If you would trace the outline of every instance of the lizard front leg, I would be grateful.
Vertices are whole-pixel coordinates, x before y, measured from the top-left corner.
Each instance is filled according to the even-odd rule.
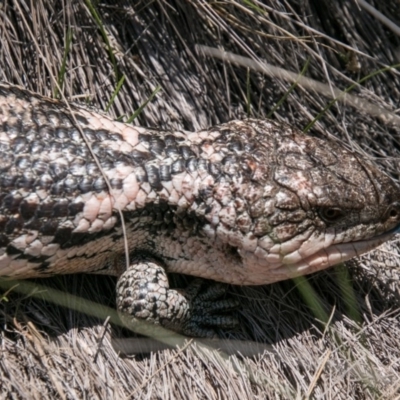
[[[224,315],[224,313],[231,311],[239,305],[236,300],[223,298],[226,292],[226,285],[215,283],[206,282],[200,279],[196,279],[184,290],[170,289],[166,270],[161,264],[153,259],[140,258],[133,259],[130,266],[120,277],[117,284],[117,308],[123,322],[128,325],[141,322],[158,325],[181,333],[188,336],[205,337],[214,337],[216,328],[226,329],[235,327],[238,323],[236,318],[230,315]]]

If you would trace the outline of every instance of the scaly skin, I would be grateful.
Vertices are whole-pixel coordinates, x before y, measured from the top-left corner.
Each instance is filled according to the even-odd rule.
[[[118,308],[128,319],[149,321],[194,335],[211,336],[213,332],[209,325],[222,327],[235,325],[233,318],[217,315],[200,318],[198,309],[216,314],[233,307],[233,302],[216,302],[222,291],[208,289],[202,295],[198,284],[183,294],[169,288],[166,272],[177,272],[237,285],[262,285],[317,271],[367,252],[390,238],[400,223],[400,191],[393,181],[370,163],[336,143],[306,136],[292,127],[272,121],[251,119],[226,123],[200,132],[165,132],[125,124],[76,105],[71,106],[80,127],[90,143],[112,188],[111,194],[65,104],[42,97],[8,84],[0,84],[0,275],[15,278],[41,277],[78,272],[111,274],[119,276],[117,290]],[[126,271],[122,228],[118,208],[123,212],[130,255],[130,266]]]

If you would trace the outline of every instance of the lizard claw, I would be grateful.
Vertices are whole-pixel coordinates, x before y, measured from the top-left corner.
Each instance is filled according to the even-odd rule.
[[[215,337],[216,333],[215,329],[234,329],[238,324],[238,319],[230,313],[239,307],[239,303],[237,299],[231,298],[224,298],[227,293],[228,285],[206,281],[202,279],[195,279],[188,287],[185,291],[185,297],[189,299],[190,307],[186,320],[182,325],[182,333],[188,336],[211,338]]]

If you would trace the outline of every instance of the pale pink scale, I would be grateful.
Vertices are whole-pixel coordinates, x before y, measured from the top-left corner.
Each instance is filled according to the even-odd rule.
[[[124,179],[123,186],[123,192],[130,202],[134,201],[138,193],[139,189],[139,185],[137,181],[136,177],[134,173],[132,173]]]
[[[171,181],[162,181],[161,183],[165,190],[169,193],[171,193],[173,189],[173,185]]]
[[[134,128],[121,123],[122,127],[121,128],[121,134],[124,140],[132,146],[136,146],[138,144],[139,140],[139,136],[138,131]]]
[[[83,213],[83,218],[84,218],[91,222],[95,220],[97,218],[99,211],[101,203],[97,198],[96,196],[92,195],[86,202],[84,206]]]
[[[56,243],[52,243],[43,247],[41,253],[42,256],[48,256],[48,257],[52,256],[56,253],[60,246]]]
[[[75,218],[75,224],[77,224],[76,228],[72,231],[75,233],[80,232],[86,232],[89,230],[90,226],[90,222],[81,215],[84,213],[79,213]]]
[[[108,230],[114,227],[117,221],[117,217],[115,216],[113,216],[109,218],[104,223],[103,228],[104,230]]]
[[[186,173],[184,172],[181,173],[173,175],[172,180],[173,185],[175,189],[178,193],[182,193],[182,184],[184,177]]]
[[[185,210],[189,205],[189,203],[185,196],[181,196],[179,200],[178,201],[177,205],[180,207],[184,208]]]
[[[35,240],[25,249],[24,253],[25,255],[29,255],[34,257],[38,257],[42,254],[41,253],[43,246],[42,242],[39,240]]]
[[[148,195],[144,190],[140,189],[136,196],[135,201],[137,207],[140,208],[144,207],[144,206],[146,203],[147,197]]]
[[[187,172],[182,181],[182,186],[183,194],[189,202],[192,202],[194,200],[193,195],[193,188],[194,190],[193,184],[193,180],[192,176],[188,173]]]
[[[120,191],[120,193],[116,194],[114,194],[113,192],[115,201],[114,206],[113,208],[116,210],[124,210],[125,208],[129,203],[130,202],[128,198],[125,194]]]
[[[10,246],[22,251],[27,247],[27,241],[26,243],[27,235],[25,234],[23,234],[14,239],[10,244]]]
[[[273,240],[268,236],[261,237],[263,238],[258,239],[258,246],[265,250],[269,251],[274,245],[275,244]]]
[[[281,244],[281,254],[285,256],[285,261],[287,256],[288,258],[288,263],[290,259],[290,255],[295,251],[299,250],[303,243],[305,243],[309,238],[313,231],[312,229],[309,229],[299,234],[285,242]],[[327,241],[323,247],[327,247],[328,242]]]
[[[110,196],[108,197],[106,197],[101,203],[99,209],[98,218],[102,219],[104,221],[108,219],[112,214],[113,209],[113,205],[114,201],[112,200]]]

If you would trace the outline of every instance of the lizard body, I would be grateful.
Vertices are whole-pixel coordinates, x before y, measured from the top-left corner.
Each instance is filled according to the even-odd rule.
[[[400,223],[400,191],[393,181],[368,161],[339,144],[304,135],[295,128],[274,121],[250,119],[225,123],[199,132],[161,131],[125,124],[78,105],[69,106],[5,83],[0,85],[0,276],[15,278],[31,278],[78,272],[112,274],[119,277],[117,289],[118,309],[131,319],[150,321],[191,334],[206,336],[213,335],[209,325],[230,326],[233,322],[227,317],[198,321],[192,305],[197,289],[190,296],[169,288],[166,272],[177,272],[236,285],[262,285],[321,270],[371,250],[393,236]],[[124,236],[119,211],[123,214],[130,264],[125,268]],[[204,301],[214,302],[221,293],[217,290],[203,296]],[[101,166],[96,163],[83,138],[83,132]],[[225,311],[217,302],[210,312]],[[196,307],[203,308],[200,300]]]

